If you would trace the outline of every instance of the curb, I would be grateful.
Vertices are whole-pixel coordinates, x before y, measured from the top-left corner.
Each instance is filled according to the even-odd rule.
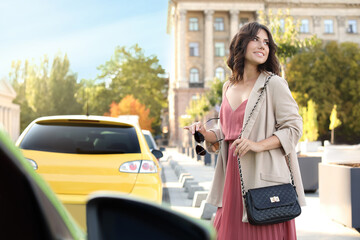
[[[208,195],[209,191],[205,191],[203,187],[198,185],[199,184],[192,175],[183,168],[177,162],[170,158],[170,165],[173,170],[178,178],[178,180],[185,192],[188,192],[188,199],[193,199],[192,207],[200,208],[201,214],[200,219],[210,220],[216,212],[217,207],[205,202]]]

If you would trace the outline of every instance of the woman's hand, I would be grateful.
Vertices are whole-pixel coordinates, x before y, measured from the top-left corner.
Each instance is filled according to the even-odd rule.
[[[248,151],[259,152],[278,148],[282,147],[279,138],[274,135],[266,139],[262,140],[258,142],[254,142],[248,139],[244,139],[244,138],[240,139],[236,139],[231,146],[231,149],[235,147],[234,154],[235,156],[238,155],[242,158]]]
[[[238,156],[243,157],[248,151],[259,152],[264,151],[262,144],[255,142],[252,141],[248,139],[237,139],[232,143],[231,148],[235,148],[234,152],[234,156],[240,155]]]
[[[193,125],[186,126],[183,128],[189,130],[194,136],[195,132],[196,131],[197,131],[201,133],[201,134],[205,136],[206,132],[206,130],[204,126],[201,122],[196,122],[192,124]]]
[[[203,135],[205,141],[207,141],[211,143],[218,141],[217,138],[216,134],[212,131],[207,131],[203,123],[199,122],[196,122],[191,125],[183,127],[185,128],[183,129],[189,130],[194,136],[195,132],[198,132]],[[196,139],[195,141],[197,141]]]

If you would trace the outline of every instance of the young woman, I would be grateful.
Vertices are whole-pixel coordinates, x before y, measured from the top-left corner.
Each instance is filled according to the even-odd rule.
[[[300,205],[305,205],[305,199],[295,147],[302,134],[302,119],[298,112],[298,107],[290,92],[286,80],[278,76],[279,72],[279,62],[275,55],[276,47],[271,34],[267,27],[256,22],[252,22],[243,26],[231,41],[229,57],[227,63],[232,72],[230,79],[223,85],[223,97],[220,112],[220,121],[218,129],[206,130],[204,124],[197,122],[184,128],[189,130],[194,134],[198,132],[204,135],[208,151],[213,152],[214,143],[221,140],[218,158],[212,188],[208,196],[208,202],[218,207],[214,222],[214,226],[218,233],[218,239],[225,240],[248,239],[255,240],[259,239],[268,240],[296,239],[295,220],[277,224],[258,226],[249,224],[242,196],[240,178],[237,160],[237,156],[240,155],[245,190],[255,188],[291,182],[288,168],[285,156],[290,154],[291,167],[293,174]],[[271,77],[266,89],[240,139],[238,137],[247,119],[257,100],[266,79],[272,73],[277,74]]]

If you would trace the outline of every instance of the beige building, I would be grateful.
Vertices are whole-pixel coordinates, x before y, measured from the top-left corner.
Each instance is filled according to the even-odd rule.
[[[183,131],[179,124],[179,117],[185,117],[185,110],[190,100],[205,92],[215,77],[222,79],[230,72],[226,65],[226,59],[230,42],[232,38],[241,26],[247,22],[257,20],[259,10],[273,9],[273,11],[290,9],[290,15],[301,22],[300,37],[307,37],[315,34],[323,40],[335,40],[340,42],[349,41],[360,43],[360,0],[170,0],[168,7],[168,32],[173,38],[173,45],[172,62],[169,86],[169,124],[170,144],[175,145],[180,144],[183,138]]]
[[[10,136],[13,141],[14,141],[18,138],[20,130],[20,106],[11,102],[16,98],[16,93],[12,87],[6,80],[2,79],[1,81],[0,79],[0,128],[3,128]]]

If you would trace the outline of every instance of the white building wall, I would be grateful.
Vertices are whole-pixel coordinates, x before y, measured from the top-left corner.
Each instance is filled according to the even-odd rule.
[[[16,104],[12,103],[16,96],[14,89],[12,87],[6,80],[2,79],[0,82],[0,127],[7,132],[12,140],[16,141],[20,133],[20,106]]]

